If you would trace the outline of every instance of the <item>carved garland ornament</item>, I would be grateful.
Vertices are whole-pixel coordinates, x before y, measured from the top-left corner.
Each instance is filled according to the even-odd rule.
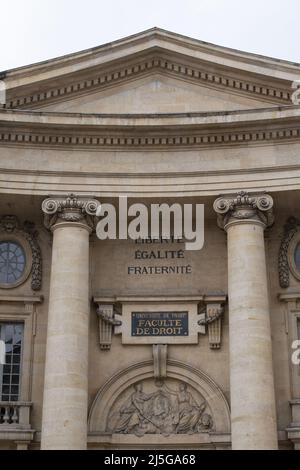
[[[21,226],[17,217],[13,215],[3,216],[0,220],[0,232],[8,234],[13,234],[19,236],[24,239],[26,239],[30,246],[31,252],[32,253],[31,286],[32,290],[37,291],[41,289],[42,281],[42,261],[41,250],[37,239],[38,237],[38,233],[35,229],[34,223],[27,221],[24,222],[23,226]]]
[[[251,195],[244,191],[240,191],[236,196],[224,196],[217,199],[214,203],[214,209],[218,215],[218,224],[220,228],[224,229],[229,222],[233,222],[235,220],[245,220],[250,219],[260,221],[268,227],[272,225],[274,221],[274,218],[272,210],[273,206],[273,200],[271,196],[266,194],[262,194],[258,195],[252,194]]]
[[[87,224],[92,230],[95,228],[96,220],[96,213],[97,209],[100,204],[97,200],[84,197],[78,197],[74,194],[70,194],[65,197],[55,197],[44,200],[42,204],[42,210],[45,215],[44,221],[46,228],[50,229],[52,227],[58,222],[82,222]]]
[[[278,265],[279,277],[279,282],[281,287],[285,288],[289,287],[290,281],[290,270],[288,260],[288,252],[290,244],[293,238],[297,232],[300,225],[300,221],[294,217],[290,217],[284,227],[284,232],[279,251]]]

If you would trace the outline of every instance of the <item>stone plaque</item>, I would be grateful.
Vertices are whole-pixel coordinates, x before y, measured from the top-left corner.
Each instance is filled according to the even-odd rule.
[[[153,311],[151,312],[132,312],[131,317],[131,335],[137,337],[145,337],[150,336],[165,337],[188,336],[189,332],[188,327],[188,311],[182,311],[175,312],[165,311]]]
[[[165,298],[160,299],[143,298],[143,300],[132,301],[126,299],[122,306],[122,315],[116,314],[115,319],[120,321],[121,325],[114,328],[115,334],[122,334],[122,344],[129,344],[198,344],[198,334],[205,334],[205,326],[198,323],[200,319],[204,318],[205,314],[198,314],[198,300],[191,300],[187,302],[180,298],[172,302]]]

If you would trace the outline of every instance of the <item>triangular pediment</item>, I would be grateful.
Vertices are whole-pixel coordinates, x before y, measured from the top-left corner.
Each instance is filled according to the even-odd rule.
[[[300,65],[247,53],[209,44],[162,30],[155,28],[142,33],[95,48],[19,69],[3,72],[0,77],[7,84],[7,108],[13,108],[98,113],[153,113],[217,111],[258,108],[268,105],[291,105],[291,82],[300,75]]]
[[[46,111],[85,113],[116,114],[176,113],[225,111],[265,107],[265,102],[237,94],[197,85],[157,74],[154,74],[149,77],[133,81],[95,93],[83,95],[72,99],[51,104],[43,108]]]

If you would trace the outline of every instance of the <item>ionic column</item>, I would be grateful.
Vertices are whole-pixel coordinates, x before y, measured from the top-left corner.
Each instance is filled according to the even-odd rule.
[[[45,224],[53,233],[52,259],[48,317],[47,340],[42,425],[42,436],[41,445],[42,449],[85,449],[87,444],[87,404],[88,382],[88,335],[89,313],[89,236],[92,231],[98,202],[87,198],[71,195],[65,198],[53,198],[45,200],[42,205],[42,209],[45,215]]]
[[[235,196],[221,197],[215,201],[214,208],[218,215],[218,222],[220,227],[226,230],[228,247],[228,286],[229,308],[230,376],[232,439],[232,449],[277,449],[277,432],[271,342],[271,338],[264,239],[264,229],[273,223],[273,217],[272,213],[273,201],[269,194],[252,195],[242,192]]]

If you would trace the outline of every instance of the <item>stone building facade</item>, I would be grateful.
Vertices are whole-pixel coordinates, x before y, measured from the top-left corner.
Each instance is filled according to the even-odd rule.
[[[0,449],[277,449],[300,449],[300,366],[292,359],[300,334],[300,107],[292,102],[292,83],[300,77],[300,65],[216,46],[155,28],[148,31],[89,50],[2,73],[0,78],[6,85],[6,101],[0,110],[0,345],[5,347],[5,361],[0,367]],[[202,250],[186,251],[182,240],[99,240],[95,234],[96,210],[100,203],[118,204],[119,196],[127,196],[128,202],[205,204],[205,242]],[[159,333],[139,334],[135,323],[143,325],[163,328]],[[183,334],[166,332],[169,325],[180,325]]]

